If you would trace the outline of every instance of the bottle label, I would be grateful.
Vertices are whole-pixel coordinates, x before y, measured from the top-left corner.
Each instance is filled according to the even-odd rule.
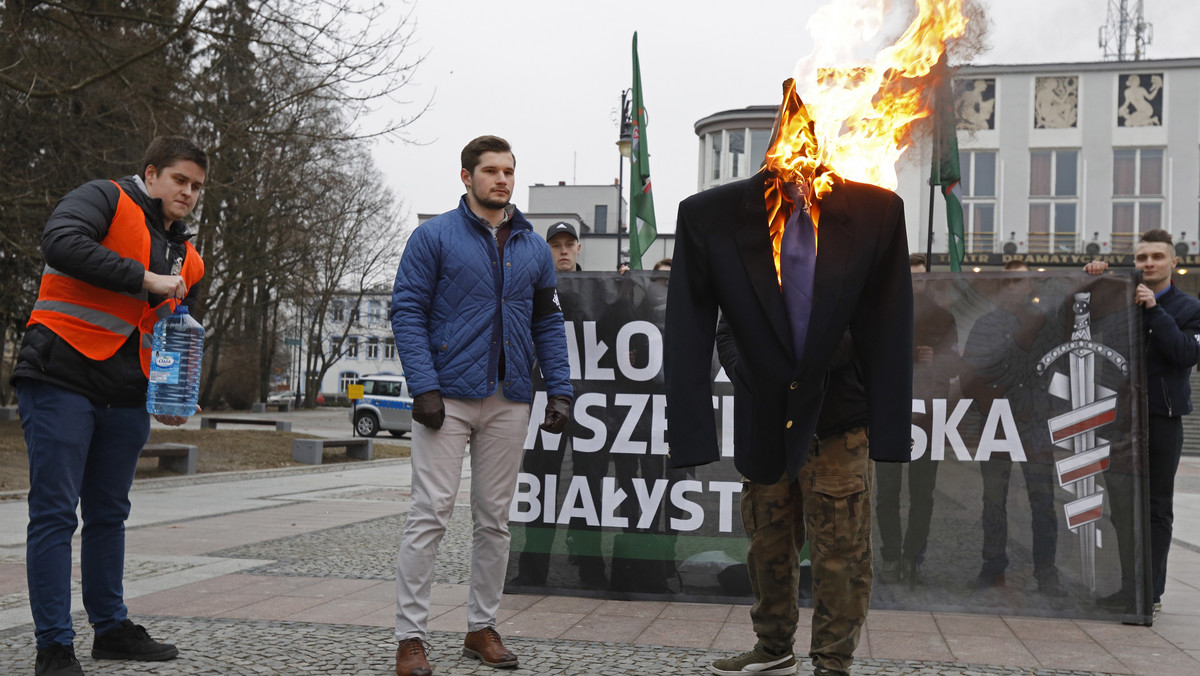
[[[151,356],[150,372],[148,378],[150,383],[163,384],[179,384],[180,353],[168,351],[154,351]]]

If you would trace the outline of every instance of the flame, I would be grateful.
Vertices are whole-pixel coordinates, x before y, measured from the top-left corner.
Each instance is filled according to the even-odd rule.
[[[808,93],[803,103],[792,78],[784,83],[784,97],[776,117],[773,142],[766,154],[764,166],[776,179],[768,182],[765,192],[777,272],[779,268],[779,248],[787,218],[794,207],[779,182],[801,185],[805,201],[814,209],[839,177],[894,189],[898,183],[894,164],[909,146],[913,122],[929,116],[932,110],[932,80],[940,74],[933,72],[945,52],[947,41],[964,35],[967,23],[961,0],[916,0],[917,16],[896,43],[879,51],[869,63],[846,65],[815,62],[862,41],[863,34],[878,30],[883,25],[884,0],[835,0],[815,13],[808,25],[818,45],[809,59],[810,71],[800,82]],[[815,225],[819,219],[816,210],[812,212]]]

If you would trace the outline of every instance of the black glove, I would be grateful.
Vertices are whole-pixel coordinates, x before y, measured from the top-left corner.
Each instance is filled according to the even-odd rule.
[[[548,399],[545,411],[545,419],[538,429],[555,434],[561,433],[565,428],[570,417],[572,398],[564,395],[552,395]]]
[[[414,421],[432,429],[441,429],[445,416],[445,407],[439,390],[435,390],[420,394],[413,399],[412,417]]]

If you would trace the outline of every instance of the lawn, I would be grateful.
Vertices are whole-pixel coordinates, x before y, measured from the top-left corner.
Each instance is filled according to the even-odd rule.
[[[261,430],[236,430],[152,429],[149,443],[178,443],[198,446],[197,472],[201,473],[306,466],[291,460],[292,440],[298,438],[314,438],[310,435]],[[26,490],[28,486],[28,464],[25,444],[19,421],[0,421],[0,492]],[[378,443],[373,446],[373,457],[377,459],[408,457],[410,449],[405,440],[402,444]],[[157,458],[140,459],[136,479],[180,475],[158,468]],[[322,463],[361,462],[349,459],[342,448],[333,448],[325,452]]]

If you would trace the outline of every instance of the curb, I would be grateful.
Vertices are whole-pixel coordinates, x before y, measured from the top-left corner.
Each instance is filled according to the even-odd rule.
[[[240,470],[168,477],[159,477],[133,480],[132,491],[226,482],[252,480],[300,474],[329,473],[364,467],[382,467],[410,462],[409,458],[386,458],[377,460],[361,461],[352,461],[311,466],[272,468],[256,470]],[[0,501],[15,500],[25,500],[28,494],[26,490],[0,492]]]

